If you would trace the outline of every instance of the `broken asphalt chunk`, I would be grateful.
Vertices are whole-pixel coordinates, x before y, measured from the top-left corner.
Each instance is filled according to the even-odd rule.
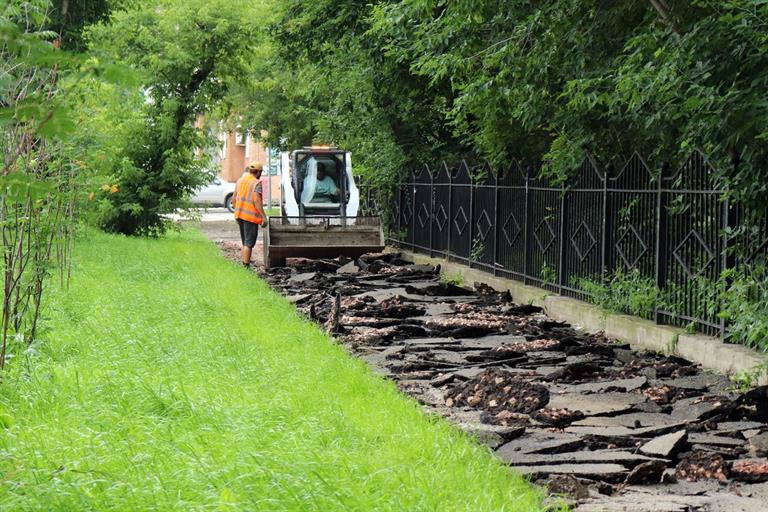
[[[588,416],[592,415],[615,414],[631,410],[637,404],[645,401],[645,397],[638,395],[626,393],[611,392],[589,395],[577,393],[552,394],[550,398],[549,407],[556,408],[564,408],[581,411]]]
[[[640,451],[645,454],[659,457],[670,458],[684,447],[687,439],[687,432],[683,430],[660,436],[646,443],[640,447]]]
[[[651,484],[656,484],[660,482],[662,475],[667,468],[666,463],[661,460],[649,460],[651,461],[644,462],[632,469],[625,479],[625,483],[630,485]]]
[[[584,443],[583,439],[579,436],[566,433],[555,434],[549,433],[542,433],[534,431],[519,439],[514,440],[498,448],[496,452],[499,457],[505,461],[510,461],[520,454],[549,453],[559,453],[571,451],[583,447]]]
[[[518,466],[514,466],[515,470],[525,475],[538,476],[545,476],[553,474],[567,474],[577,477],[598,479],[610,481],[614,481],[621,480],[628,471],[627,467],[617,464],[592,464],[586,463],[584,464],[541,465],[529,466],[522,465]]]

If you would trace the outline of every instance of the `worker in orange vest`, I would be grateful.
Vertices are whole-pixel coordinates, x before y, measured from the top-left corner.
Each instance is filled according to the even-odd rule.
[[[234,210],[234,215],[239,228],[242,244],[242,262],[244,267],[249,268],[251,259],[252,251],[257,239],[259,225],[263,225],[266,217],[262,205],[262,187],[260,178],[264,167],[261,163],[252,163],[247,166],[243,175],[237,181],[233,198]]]

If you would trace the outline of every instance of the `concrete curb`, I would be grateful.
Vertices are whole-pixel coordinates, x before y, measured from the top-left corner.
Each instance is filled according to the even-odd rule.
[[[515,302],[522,304],[528,303],[542,307],[550,318],[570,323],[577,328],[592,332],[603,331],[607,336],[628,343],[635,349],[659,352],[676,355],[699,364],[705,368],[730,375],[740,372],[751,372],[768,361],[768,357],[745,346],[726,344],[716,337],[690,334],[679,328],[661,325],[633,316],[608,312],[598,307],[573,298],[554,295],[549,291],[512,280],[501,278],[465,265],[400,249],[393,249],[414,262],[441,265],[442,274],[449,277],[460,276],[465,283],[483,282],[499,290],[509,290]],[[763,368],[756,382],[761,385],[768,384],[768,373]]]

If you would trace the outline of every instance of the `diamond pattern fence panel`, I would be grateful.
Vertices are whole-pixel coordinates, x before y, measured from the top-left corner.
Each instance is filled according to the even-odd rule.
[[[433,185],[432,180],[432,175],[428,167],[425,166],[412,176],[414,201],[413,238],[412,245],[422,251],[429,251],[432,243],[432,225],[434,221],[432,206]]]
[[[473,222],[472,215],[472,205],[473,187],[469,169],[466,163],[462,162],[460,166],[452,172],[451,183],[451,196],[450,207],[448,212],[449,232],[450,239],[449,248],[450,253],[460,260],[469,263],[472,246],[472,226]]]
[[[495,260],[497,233],[497,197],[498,189],[494,170],[488,164],[474,169],[473,175],[472,200],[472,235],[470,255],[470,264],[493,272]]]
[[[653,286],[657,285],[656,260],[660,229],[659,204],[660,198],[658,174],[654,172],[640,155],[634,154],[617,171],[609,169],[606,184],[605,260],[604,271],[608,275],[622,275],[629,276],[637,282],[643,282]],[[656,316],[656,311],[647,311],[644,317]]]
[[[722,192],[715,188],[714,170],[704,155],[696,151],[674,174],[662,177],[661,202],[665,215],[664,237],[665,249],[660,255],[659,268],[662,274],[659,279],[663,284],[669,303],[681,303],[685,306],[678,312],[662,306],[658,312],[659,320],[665,323],[684,326],[696,324],[704,331],[710,333],[720,332],[723,326],[711,304],[711,298],[723,269],[726,219]]]
[[[563,208],[562,257],[559,283],[562,294],[584,299],[586,295],[582,290],[581,280],[586,278],[598,282],[603,278],[604,257],[601,249],[603,245],[605,210],[605,177],[592,159],[584,159],[571,185],[563,197]]]
[[[527,240],[529,235],[527,231],[528,193],[527,174],[517,162],[513,162],[499,177],[498,187],[496,247],[497,247],[495,266],[496,273],[503,277],[524,280],[527,275]]]
[[[640,314],[663,324],[691,327],[709,334],[724,334],[727,327],[719,315],[715,291],[723,270],[737,265],[760,274],[760,286],[764,286],[768,256],[768,222],[765,215],[730,204],[726,192],[716,187],[716,170],[704,154],[694,151],[687,160],[670,166],[648,161],[634,153],[619,166],[603,168],[587,157],[566,183],[553,184],[536,176],[536,172],[515,162],[498,170],[487,164],[450,166],[445,163],[410,174],[396,189],[387,218],[391,220],[389,242],[422,253],[439,256],[502,276],[582,299],[589,299],[589,282],[615,287],[617,276],[656,291],[655,305]],[[734,227],[748,225],[748,229],[734,231]]]
[[[565,194],[565,189],[561,187],[553,188],[547,183],[539,179],[529,178],[528,195],[529,195],[527,217],[529,238],[527,248],[527,254],[528,267],[526,279],[526,284],[531,284],[557,292],[561,291],[562,273],[561,243],[563,239],[561,232]]]
[[[433,174],[433,198],[432,211],[433,215],[432,230],[432,243],[430,249],[430,255],[436,255],[444,257],[448,256],[450,240],[449,234],[451,229],[451,224],[449,214],[451,210],[451,176],[450,171],[447,166],[444,164],[439,166]]]

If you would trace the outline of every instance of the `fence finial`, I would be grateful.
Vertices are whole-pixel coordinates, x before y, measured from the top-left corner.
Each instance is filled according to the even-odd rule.
[[[525,179],[528,180],[529,180],[533,178],[533,169],[531,165],[527,165],[525,168]]]

